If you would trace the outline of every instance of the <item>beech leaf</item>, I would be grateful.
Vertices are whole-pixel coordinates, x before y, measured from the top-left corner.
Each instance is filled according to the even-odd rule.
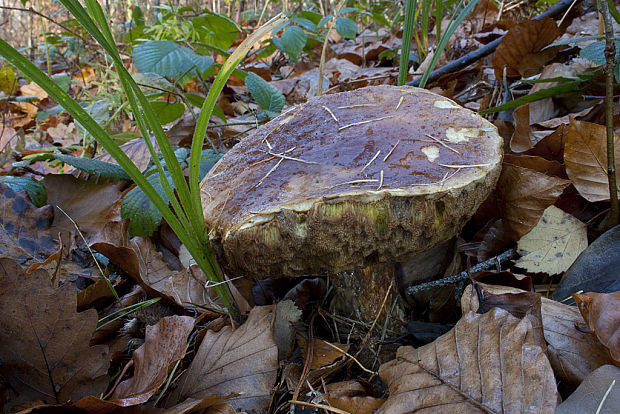
[[[513,240],[517,240],[529,232],[537,224],[545,209],[554,203],[571,182],[557,177],[552,177],[532,169],[504,163],[497,187],[496,193],[502,216],[505,230],[512,236]]]
[[[606,293],[588,292],[590,293],[576,294],[573,295],[580,311],[589,328],[594,332],[599,340],[608,350],[616,365],[620,366],[620,292]]]
[[[537,225],[529,233],[519,240],[518,247],[521,258],[517,260],[516,265],[525,269],[530,272],[544,272],[551,275],[561,273],[567,270],[577,258],[587,247],[587,230],[586,225],[571,215],[554,206],[550,206],[546,209]]]
[[[568,176],[580,194],[587,200],[591,202],[610,200],[607,170],[607,149],[606,126],[571,119],[567,134],[564,155],[564,159]],[[614,134],[615,152],[616,159],[620,159],[620,138],[619,134]],[[616,179],[620,181],[620,173],[616,170]]]
[[[534,343],[531,324],[528,319],[517,319],[503,309],[496,308],[482,315],[471,312],[465,314],[452,330],[431,343],[416,349],[410,346],[399,347],[395,360],[382,365],[379,370],[380,375],[389,388],[390,396],[380,409],[379,413],[429,412],[440,413],[519,412],[553,413],[557,402],[557,391],[552,369],[543,350]]]
[[[0,352],[0,376],[6,379],[18,396],[10,401],[10,405],[41,399],[44,403],[61,403],[71,400],[77,400],[88,395],[99,395],[105,391],[108,385],[107,370],[109,365],[108,347],[103,345],[88,346],[97,324],[97,312],[93,309],[77,314],[75,286],[69,283],[53,289],[47,271],[39,270],[27,275],[18,263],[8,258],[0,258]]]
[[[202,341],[194,359],[185,374],[179,379],[177,388],[171,397],[172,404],[184,401],[188,398],[201,399],[214,395],[224,396],[235,393],[240,395],[226,401],[238,411],[246,411],[254,413],[267,413],[272,395],[278,368],[277,348],[272,335],[269,317],[271,306],[252,308],[246,322],[234,331],[228,326],[218,332],[208,331]]]
[[[134,376],[120,383],[111,397],[124,406],[140,404],[147,401],[165,381],[169,368],[177,361],[183,358],[185,354],[186,341],[194,326],[193,318],[186,316],[172,316],[162,318],[157,324],[146,328],[145,343],[134,352],[132,357],[134,362]]]
[[[583,324],[582,318],[575,306],[571,306],[549,299],[541,297],[541,313],[543,332],[544,337],[547,343],[547,354],[557,379],[575,385],[579,384],[593,371],[603,365],[613,363],[604,346],[600,344],[595,335],[587,330]],[[461,302],[462,313],[478,310],[479,304],[478,296],[471,284],[465,289]],[[517,288],[504,286],[490,285],[478,282],[484,293],[493,295],[500,294],[526,292]]]

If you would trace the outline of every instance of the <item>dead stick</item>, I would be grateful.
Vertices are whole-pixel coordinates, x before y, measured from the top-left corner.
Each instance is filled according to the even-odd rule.
[[[501,264],[510,260],[516,255],[516,248],[513,248],[505,252],[486,261],[471,267],[468,271],[464,271],[458,274],[444,278],[408,287],[406,290],[406,295],[414,295],[431,290],[451,285],[456,285],[457,287],[458,296],[460,296],[460,292],[464,287],[464,282],[469,279],[469,274],[472,274],[495,267],[497,263]]]
[[[605,109],[606,119],[607,149],[608,167],[607,169],[611,208],[609,218],[609,222],[610,226],[616,226],[619,222],[620,216],[620,212],[617,187],[615,169],[615,159],[614,138],[613,107],[614,69],[616,65],[616,52],[612,19],[607,0],[600,0],[600,10],[604,20],[606,44],[605,50],[606,64],[605,68],[606,80],[606,90]]]
[[[427,83],[436,80],[442,76],[459,70],[467,66],[485,56],[493,52],[497,47],[503,37],[501,37],[480,48],[467,54],[456,60],[436,70],[432,71],[428,79]],[[562,13],[572,4],[573,0],[563,0],[548,10],[533,18],[536,20],[548,17],[555,17]],[[422,76],[407,83],[405,85],[414,86],[419,86]]]

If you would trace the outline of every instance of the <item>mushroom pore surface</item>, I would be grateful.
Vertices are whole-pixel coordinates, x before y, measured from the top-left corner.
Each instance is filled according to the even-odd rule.
[[[201,197],[206,223],[209,227],[212,245],[233,271],[256,278],[297,276],[349,270],[375,263],[401,261],[414,254],[428,249],[456,235],[494,188],[500,172],[502,156],[502,140],[494,126],[482,117],[444,97],[414,87],[374,86],[347,92],[316,97],[260,127],[236,145],[214,166],[201,183]]]

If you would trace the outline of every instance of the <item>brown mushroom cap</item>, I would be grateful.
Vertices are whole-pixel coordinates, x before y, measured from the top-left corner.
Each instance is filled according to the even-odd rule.
[[[388,86],[374,86],[347,92],[316,97],[260,127],[230,150],[212,169],[200,184],[204,215],[211,232],[212,245],[227,261],[229,266],[242,274],[259,278],[297,276],[349,270],[374,263],[400,261],[415,253],[427,250],[455,235],[494,188],[500,172],[502,156],[502,140],[494,126],[476,113],[461,107],[449,99],[419,88]]]

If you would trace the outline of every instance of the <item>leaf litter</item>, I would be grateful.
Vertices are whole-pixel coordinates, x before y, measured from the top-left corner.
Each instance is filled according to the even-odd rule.
[[[114,163],[108,155],[80,145],[79,129],[65,113],[37,119],[55,103],[35,84],[22,82],[14,93],[33,101],[0,103],[10,113],[0,130],[3,173],[44,179],[49,205],[37,209],[26,194],[0,184],[1,217],[0,254],[20,263],[1,258],[0,328],[20,335],[1,335],[0,395],[8,395],[8,407],[28,408],[32,401],[89,412],[157,412],[180,413],[289,412],[287,400],[295,392],[300,404],[347,412],[406,412],[413,403],[441,413],[452,400],[451,410],[494,412],[501,406],[516,410],[530,403],[542,412],[552,411],[557,399],[556,380],[577,387],[602,365],[613,363],[617,350],[616,295],[581,294],[579,309],[542,297],[505,287],[481,285],[488,312],[478,316],[478,292],[470,286],[462,296],[462,318],[454,317],[441,326],[451,331],[417,350],[407,346],[397,349],[384,340],[397,335],[377,325],[367,350],[372,357],[358,355],[358,344],[370,328],[351,318],[315,311],[317,305],[327,306],[329,287],[305,280],[287,286],[283,281],[263,285],[265,304],[288,298],[274,306],[255,306],[259,298],[250,281],[238,284],[237,296],[250,311],[246,321],[222,317],[221,306],[204,287],[207,278],[194,264],[180,259],[182,248],[160,227],[151,238],[131,238],[117,209],[128,185],[49,160],[20,164],[14,153],[49,154],[48,143],[76,156]],[[574,260],[601,231],[597,227],[609,200],[602,105],[595,99],[583,104],[580,91],[529,102],[501,115],[493,122],[502,127],[509,148],[496,192],[458,240],[451,273],[466,269],[467,257],[488,260],[518,243],[522,256],[513,263],[532,275],[536,292],[553,292],[559,277],[571,265],[587,283],[596,272]],[[507,33],[494,55],[430,83],[431,89],[471,109],[484,109],[561,84],[558,77],[586,79],[598,66],[563,47],[543,48],[559,38],[563,28],[550,19],[528,20],[521,4],[498,8],[494,2],[481,0],[450,40],[450,52],[440,57],[440,66]],[[329,43],[324,82],[329,93],[378,84],[393,84],[397,73],[389,56],[400,47],[400,38],[381,29],[355,41]],[[315,48],[296,65],[286,61],[249,62],[248,69],[282,92],[288,105],[305,101],[315,94],[319,75]],[[214,119],[207,134],[223,148],[232,146],[245,131],[259,124],[242,125],[258,109],[240,80],[218,102],[229,124]],[[70,221],[55,209],[56,204],[72,217],[121,293],[121,308],[81,244]],[[598,35],[598,17],[591,13],[573,18],[562,39],[577,37],[582,29]],[[172,142],[188,147],[195,124],[189,112],[167,133]],[[144,142],[138,138],[121,146],[143,172],[152,163]],[[147,298],[163,297],[147,318],[142,312],[123,313]],[[456,303],[453,291],[433,295],[433,310]],[[127,118],[115,124],[123,142],[138,135]],[[97,74],[88,66],[75,86],[88,93]],[[381,190],[384,171],[379,179],[363,179],[342,184],[360,184]],[[383,119],[373,112],[364,120],[336,127],[344,129]],[[388,159],[403,137],[394,137],[393,146],[370,160]],[[307,162],[285,154],[272,153],[270,160]],[[438,313],[410,305],[418,316],[438,318]],[[597,257],[613,256],[613,243],[598,248]],[[67,381],[63,370],[79,370],[75,382]],[[109,362],[118,376],[113,382],[106,373]],[[200,86],[186,84],[187,92],[201,93]],[[559,301],[578,290],[573,282]],[[63,355],[55,343],[72,344]],[[458,170],[470,166],[446,163],[446,168]],[[44,350],[34,338],[50,338]],[[433,143],[455,152],[453,148],[429,136]],[[585,93],[595,97],[602,92],[590,87]],[[324,108],[335,123],[340,122],[331,109]],[[431,49],[437,41],[431,34],[426,41]],[[377,368],[389,389],[373,374]],[[510,382],[521,375],[528,379],[525,383]],[[15,360],[23,366],[7,372]],[[23,320],[32,321],[31,330],[24,328]],[[48,367],[36,356],[46,355]],[[69,234],[58,237],[58,228]],[[31,139],[38,133],[44,141]]]

